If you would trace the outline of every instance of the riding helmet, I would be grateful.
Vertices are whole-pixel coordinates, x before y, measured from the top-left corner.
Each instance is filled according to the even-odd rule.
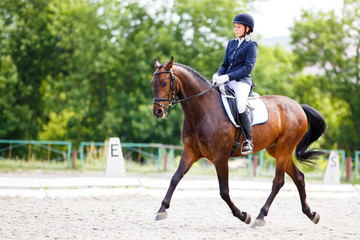
[[[231,22],[235,23],[239,23],[249,27],[250,28],[250,32],[253,32],[254,28],[254,21],[253,17],[249,14],[245,13],[241,13],[241,14],[236,15],[233,21]]]

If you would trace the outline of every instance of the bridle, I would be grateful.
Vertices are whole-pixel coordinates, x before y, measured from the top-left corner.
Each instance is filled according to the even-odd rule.
[[[208,88],[205,90],[197,94],[183,99],[178,99],[180,98],[175,99],[178,89],[177,81],[175,76],[173,73],[172,69],[168,70],[170,71],[162,71],[156,72],[152,75],[157,75],[165,73],[170,73],[170,87],[168,95],[168,97],[166,98],[153,97],[153,104],[156,104],[166,109],[170,106],[173,107],[178,103],[184,102],[204,94],[208,91],[214,87],[213,85]],[[166,101],[170,103],[164,106],[163,104],[159,103],[161,101]]]
[[[170,71],[164,71],[156,72],[152,75],[157,75],[165,73],[170,73],[170,88],[169,93],[167,98],[163,98],[155,97],[153,100],[153,104],[157,104],[166,109],[169,106],[175,106],[176,102],[177,104],[179,100],[177,99],[175,99],[176,93],[177,90],[178,92],[178,88],[176,78],[171,68]],[[161,101],[165,101],[169,102],[169,104],[165,106],[158,102]],[[176,88],[175,86],[176,84]],[[170,97],[171,95],[171,99]]]

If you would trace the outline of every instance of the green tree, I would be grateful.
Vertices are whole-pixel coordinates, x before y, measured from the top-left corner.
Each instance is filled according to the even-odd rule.
[[[29,108],[29,105],[24,104],[20,104],[17,100],[22,93],[28,91],[26,86],[21,83],[18,78],[15,64],[11,61],[11,56],[7,55],[3,55],[0,59],[1,60],[0,71],[0,138],[11,139],[17,138],[27,131],[28,127],[27,124],[31,119],[31,115],[32,113]]]
[[[311,67],[318,72],[312,73],[316,78],[316,82],[311,82],[322,89],[324,95],[328,96],[333,104],[333,114],[342,113],[335,122],[338,124],[333,126],[336,130],[331,133],[335,135],[327,135],[328,139],[333,145],[338,143],[339,148],[354,151],[360,144],[360,63],[360,2],[355,0],[345,0],[342,16],[338,16],[334,11],[314,13],[310,11],[304,11],[300,20],[296,22],[292,30],[293,43],[296,47],[294,51],[296,58],[296,65],[301,69],[305,67]],[[347,111],[335,109],[345,105]]]
[[[6,48],[0,50],[2,57],[2,68],[7,67],[4,71],[11,71],[14,63],[17,74],[9,79],[5,79],[11,90],[4,95],[6,105],[14,109],[17,116],[13,118],[8,114],[1,115],[1,122],[5,122],[12,121],[7,130],[2,134],[1,138],[36,138],[41,126],[43,115],[43,103],[40,91],[42,81],[46,76],[54,55],[53,48],[54,50],[55,39],[51,37],[46,27],[48,21],[46,12],[47,0],[39,0],[17,1],[3,0],[0,4],[0,13],[3,32],[0,41],[1,46]],[[14,119],[20,117],[22,120],[10,121],[9,119]],[[17,114],[20,109],[25,113]],[[16,93],[12,96],[10,95],[12,91]],[[6,74],[2,77],[7,77]]]
[[[107,91],[109,79],[113,70],[115,46],[110,40],[112,36],[111,31],[107,26],[105,17],[97,11],[102,6],[97,2],[63,0],[65,1],[54,0],[48,7],[49,17],[50,21],[47,26],[52,36],[57,39],[55,50],[57,53],[57,58],[53,63],[53,71],[49,72],[50,77],[44,79],[43,90],[43,95],[46,103],[48,112],[47,116],[54,116],[49,119],[48,126],[60,119],[66,120],[67,133],[62,137],[78,142],[82,140],[102,140],[107,136],[105,132],[100,132],[97,126],[102,120],[108,107],[107,95]]]
[[[296,90],[293,84],[296,79],[295,76],[295,70],[293,64],[293,60],[294,56],[291,52],[281,48],[277,46],[273,48],[271,47],[266,47],[259,45],[258,52],[258,58],[254,69],[251,75],[255,84],[259,86],[253,90],[258,92],[262,95],[284,95],[292,98],[296,98]]]
[[[110,136],[119,136],[123,142],[157,142],[180,144],[182,113],[180,106],[171,109],[167,121],[160,121],[151,115],[153,92],[150,83],[154,69],[153,58],[158,57],[162,63],[174,56],[176,61],[193,67],[206,77],[210,77],[219,67],[222,61],[227,41],[234,37],[233,26],[230,22],[235,14],[250,7],[251,1],[226,1],[220,4],[215,0],[192,1],[178,0],[172,5],[159,4],[154,0],[145,1],[117,0],[74,1],[70,0],[33,0],[17,1],[3,0],[1,4],[0,18],[2,22],[1,44],[6,47],[1,50],[2,69],[0,78],[4,83],[0,88],[6,100],[2,107],[4,109],[19,107],[21,114],[16,113],[14,119],[8,114],[2,117],[12,119],[17,135],[10,135],[14,132],[6,130],[0,138],[38,138],[52,140],[71,140],[75,143],[85,140],[102,141]],[[295,93],[288,90],[291,79],[285,76],[293,71],[289,61],[291,55],[280,49],[271,49],[260,47],[261,53],[254,74],[257,83],[264,84],[263,93]],[[10,129],[9,122],[3,121],[5,129]],[[21,124],[15,119],[25,119]]]

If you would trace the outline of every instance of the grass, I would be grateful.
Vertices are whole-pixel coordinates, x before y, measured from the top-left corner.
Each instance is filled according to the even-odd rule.
[[[50,171],[73,171],[77,172],[92,171],[105,171],[106,164],[105,160],[86,160],[81,165],[79,160],[76,161],[76,168],[73,169],[70,162],[70,167],[69,169],[66,162],[46,161],[42,161],[35,159],[30,159],[30,161],[19,159],[0,159],[0,172],[23,172],[35,170]],[[175,171],[181,158],[176,158],[174,162],[167,167],[167,171],[164,171],[162,163],[160,166],[154,161],[143,165],[131,160],[126,160],[125,165],[128,173],[145,174],[168,174],[172,175]],[[205,159],[202,159],[195,163],[186,175],[193,176],[212,176],[216,177],[216,172],[214,166]],[[325,166],[321,161],[317,168],[312,170],[306,169],[301,169],[305,174],[305,179],[317,181],[321,182],[322,180]],[[231,169],[229,173],[230,178],[238,177],[243,178],[253,178],[253,168],[241,167],[243,168]],[[273,178],[275,170],[272,165],[266,165],[262,171],[261,178]],[[352,176],[351,180],[346,183],[356,184],[360,184],[360,178],[356,179]],[[257,171],[257,177],[259,177],[259,168]]]
[[[29,161],[21,160],[17,160],[1,159],[0,162],[0,171],[2,172],[6,172],[22,170],[33,170],[37,169],[46,170],[68,170],[66,162],[59,162],[43,161],[33,160]]]

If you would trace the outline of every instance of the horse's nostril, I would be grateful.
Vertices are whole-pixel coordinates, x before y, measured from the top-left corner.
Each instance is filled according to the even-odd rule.
[[[162,114],[163,110],[160,108],[159,107],[156,111],[156,115],[158,115]]]
[[[157,109],[153,109],[153,113],[157,118],[161,118],[163,115],[164,110],[161,108],[155,108]]]

